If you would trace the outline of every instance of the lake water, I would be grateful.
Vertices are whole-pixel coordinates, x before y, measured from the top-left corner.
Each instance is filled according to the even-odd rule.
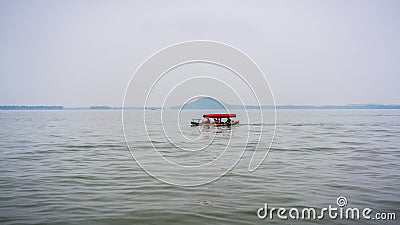
[[[273,132],[273,122],[245,121],[243,112],[237,112],[242,125],[226,129],[189,127],[190,118],[202,116],[202,111],[191,110],[176,120],[177,111],[171,110],[164,112],[165,125],[159,123],[157,110],[148,112],[146,119],[147,132],[143,132],[143,112],[139,110],[125,110],[125,136],[123,131],[120,110],[65,110],[61,111],[0,111],[0,224],[49,224],[53,223],[82,224],[398,224],[400,214],[400,110],[278,110],[276,134],[273,144],[265,161],[253,173],[247,170],[256,144],[262,153],[267,153]],[[260,220],[256,211],[267,202],[269,207],[299,208],[312,207],[319,209],[330,206],[338,207],[336,200],[340,196],[347,197],[348,207],[370,208],[375,212],[396,212],[397,221],[331,219],[327,216],[322,220],[280,219],[275,215],[273,219]],[[260,129],[265,129],[259,142]],[[125,137],[128,141],[131,153],[128,148]],[[199,185],[190,187],[179,185]],[[132,155],[137,159],[138,163],[133,160]]]

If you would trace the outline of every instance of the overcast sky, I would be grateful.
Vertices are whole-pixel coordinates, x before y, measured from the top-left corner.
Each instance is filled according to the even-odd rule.
[[[149,56],[164,47],[183,41],[202,39],[219,41],[235,46],[253,58],[267,76],[278,104],[312,104],[317,105],[332,104],[367,103],[400,104],[400,1],[200,1],[10,1],[1,0],[0,5],[0,105],[51,105],[78,106],[101,105],[120,106],[129,80],[136,68]]]

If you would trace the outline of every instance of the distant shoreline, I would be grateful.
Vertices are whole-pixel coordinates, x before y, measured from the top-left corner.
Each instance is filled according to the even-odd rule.
[[[63,110],[64,108],[64,106],[47,106],[43,105],[35,106],[17,105],[2,105],[4,106],[0,106],[0,110]]]
[[[142,109],[150,110],[159,110],[163,107],[127,107],[123,108],[123,107],[100,106],[80,107],[49,106],[42,105],[38,106],[16,105],[4,105],[0,106],[0,110],[119,110],[123,109],[128,110],[144,110]],[[276,109],[338,109],[400,109],[400,105],[392,104],[388,105],[380,104],[350,104],[348,105],[324,105],[320,106],[306,105],[282,105],[276,106]],[[274,106],[246,106],[244,107],[240,106],[232,105],[228,109],[243,109],[243,108],[251,110],[252,109],[274,109]],[[186,108],[189,109],[221,109],[219,108]],[[178,109],[175,107],[166,107],[162,109]]]

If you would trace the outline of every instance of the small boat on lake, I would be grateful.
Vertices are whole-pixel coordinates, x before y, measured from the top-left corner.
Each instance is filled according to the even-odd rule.
[[[192,119],[191,124],[191,126],[199,126],[203,125],[216,126],[230,126],[238,124],[239,122],[240,121],[236,120],[236,114],[220,113],[216,114],[205,114],[203,115],[203,119]]]

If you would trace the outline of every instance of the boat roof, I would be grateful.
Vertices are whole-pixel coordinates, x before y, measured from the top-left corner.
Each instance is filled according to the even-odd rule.
[[[216,114],[204,114],[203,117],[206,118],[223,118],[236,117],[236,114],[235,114],[220,113]]]

